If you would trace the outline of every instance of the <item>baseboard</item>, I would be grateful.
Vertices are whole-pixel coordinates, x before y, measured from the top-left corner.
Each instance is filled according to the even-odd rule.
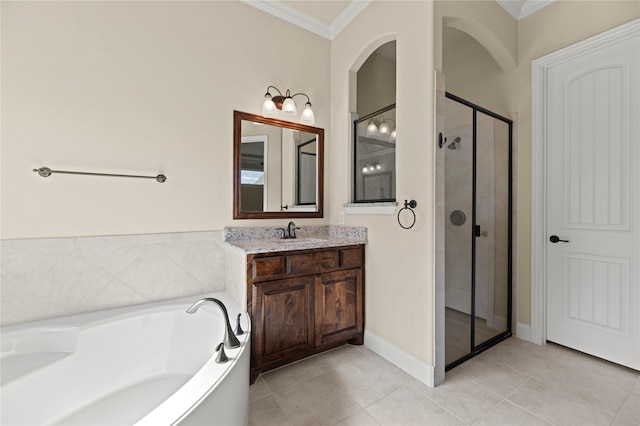
[[[364,345],[369,349],[406,372],[419,381],[430,387],[434,387],[434,366],[431,365],[407,353],[398,347],[382,338],[369,330],[365,330],[364,337]]]
[[[531,325],[520,323],[518,322],[516,325],[516,335],[519,339],[534,343],[532,339]]]

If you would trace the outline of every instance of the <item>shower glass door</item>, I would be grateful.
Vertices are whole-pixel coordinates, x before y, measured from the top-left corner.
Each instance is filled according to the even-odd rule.
[[[475,245],[476,249],[475,266],[475,342],[476,347],[507,331],[509,268],[509,181],[509,124],[479,111],[476,114],[476,226]]]
[[[445,360],[447,364],[469,354],[472,335],[472,285],[473,207],[473,109],[463,104],[447,99],[445,104],[446,110],[447,133],[444,147],[445,155],[445,211],[447,216],[445,220],[445,338]]]
[[[442,148],[445,152],[445,281],[445,354],[446,370],[451,368],[505,338],[511,335],[511,151],[511,121],[447,93],[446,106],[446,139]]]

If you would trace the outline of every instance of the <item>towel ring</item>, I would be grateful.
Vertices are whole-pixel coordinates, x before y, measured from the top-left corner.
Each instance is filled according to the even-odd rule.
[[[414,200],[409,201],[405,200],[404,205],[405,206],[398,211],[397,219],[400,226],[404,229],[409,229],[413,227],[415,225],[416,221],[416,215],[413,209],[417,206],[417,202]],[[405,226],[401,223],[400,216],[403,210],[407,210],[412,213],[413,217],[411,224],[412,225],[406,226]]]

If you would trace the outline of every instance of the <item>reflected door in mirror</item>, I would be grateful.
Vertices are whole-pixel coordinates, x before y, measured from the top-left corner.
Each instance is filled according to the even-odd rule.
[[[268,149],[268,135],[243,136],[240,150],[241,156],[241,207],[242,211],[253,212],[260,212],[265,211],[268,207],[267,189],[268,177],[268,172],[265,167],[267,163]]]

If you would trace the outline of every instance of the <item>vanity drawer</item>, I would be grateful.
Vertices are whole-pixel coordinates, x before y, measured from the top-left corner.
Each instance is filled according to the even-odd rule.
[[[362,251],[360,247],[356,248],[350,249],[344,249],[340,250],[340,267],[345,269],[362,267]]]
[[[287,272],[285,256],[272,256],[268,257],[258,257],[252,259],[252,279],[262,279],[270,277],[275,277],[283,275]]]
[[[249,274],[248,279],[252,282],[259,282],[290,277],[312,275],[344,269],[362,268],[363,264],[363,251],[361,246],[335,249],[291,252],[283,252],[282,254],[250,255],[248,259]]]
[[[294,275],[314,274],[325,271],[338,269],[340,265],[340,258],[338,250],[333,250],[329,251],[325,251],[306,253],[287,255],[288,273]]]

